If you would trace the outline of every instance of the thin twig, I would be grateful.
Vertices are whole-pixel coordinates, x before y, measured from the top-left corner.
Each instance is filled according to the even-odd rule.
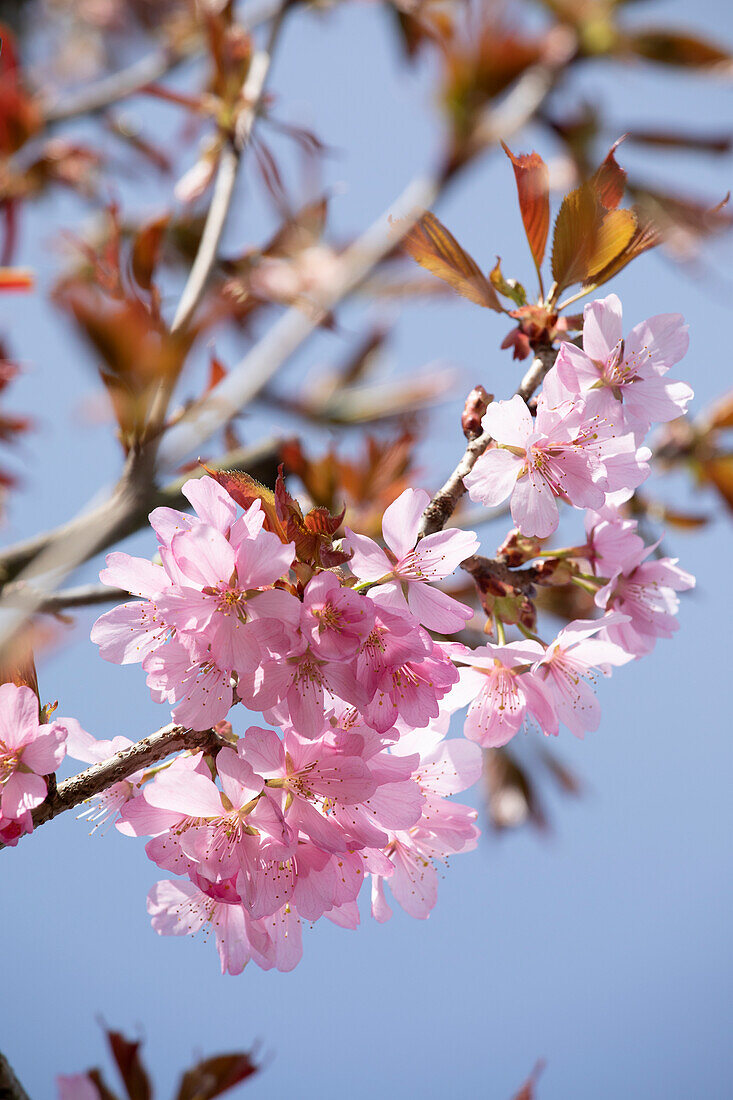
[[[466,492],[463,479],[472,469],[478,459],[484,452],[492,440],[490,433],[484,431],[479,437],[469,442],[460,461],[444,484],[431,500],[423,514],[420,530],[422,536],[441,530],[454,511],[458,502]],[[527,402],[554,364],[557,354],[557,349],[551,347],[538,350],[536,357],[515,392]]]
[[[287,7],[287,0],[282,1],[273,20],[265,49],[253,53],[241,93],[244,106],[237,119],[233,134],[228,137],[221,150],[213,192],[196,255],[182,292],[171,326],[171,334],[186,330],[199,304],[216,261],[219,245],[231,206],[242,155],[249,141],[262,97],[274,50]],[[149,419],[149,431],[155,436],[163,425],[175,382],[175,376],[161,382],[152,404]]]

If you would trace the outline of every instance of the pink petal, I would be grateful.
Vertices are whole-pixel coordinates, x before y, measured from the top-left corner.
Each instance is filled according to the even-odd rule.
[[[555,531],[559,522],[559,513],[556,499],[548,483],[531,468],[526,475],[517,481],[511,500],[511,515],[515,524],[523,534],[528,536],[547,537]]]
[[[623,337],[622,310],[621,303],[617,295],[611,294],[605,298],[594,301],[586,305],[584,311],[583,338],[583,349],[590,358],[605,363],[611,352]]]
[[[220,794],[214,783],[206,777],[196,772],[182,772],[169,769],[153,781],[146,784],[143,793],[146,802],[153,807],[178,813],[184,816],[209,818],[222,816],[223,810]]]
[[[383,550],[370,538],[355,533],[350,528],[345,527],[346,535],[343,541],[345,550],[354,552],[349,562],[349,567],[354,575],[361,580],[372,581],[378,581],[392,573],[392,565]]]
[[[415,545],[422,515],[430,500],[429,494],[424,491],[408,488],[385,510],[382,522],[382,529],[385,541],[398,559],[403,558]]]
[[[108,554],[106,561],[106,568],[100,572],[100,580],[104,583],[127,591],[134,595],[146,598],[152,598],[171,583],[163,568],[145,559],[135,557],[119,552]]]
[[[280,577],[287,573],[295,555],[294,543],[283,544],[277,535],[263,530],[253,539],[243,541],[238,547],[236,556],[237,574],[241,587],[260,587],[271,584]]]
[[[523,458],[503,448],[491,447],[480,456],[473,468],[462,480],[472,500],[490,507],[494,507],[502,503],[511,493],[524,462]]]
[[[424,627],[445,634],[450,634],[462,629],[473,616],[473,609],[441,591],[421,582],[410,582],[408,586],[408,601],[410,610]]]
[[[272,778],[282,776],[285,770],[285,751],[281,740],[273,730],[252,726],[245,732],[243,740],[239,742],[238,750],[244,757],[257,774],[265,778]]]
[[[0,684],[0,740],[11,750],[18,749],[29,742],[37,733],[39,726],[39,704],[35,694],[28,686],[19,686],[12,683]]]
[[[191,503],[200,519],[223,533],[227,532],[236,519],[237,511],[236,504],[223,487],[218,484],[214,478],[207,476],[188,480],[183,486],[181,492]]]
[[[427,919],[437,900],[437,890],[438,886],[437,873],[432,863],[423,859],[420,855],[406,849],[403,844],[398,844],[392,858],[395,870],[389,881],[391,891],[395,899],[407,914],[418,919]]]
[[[23,773],[15,771],[11,774],[4,784],[0,787],[0,798],[1,816],[13,819],[20,819],[23,815],[37,807],[46,799],[47,787],[45,779],[38,775],[30,773]]]
[[[519,395],[515,395],[510,401],[494,401],[488,407],[482,422],[484,430],[488,431],[497,442],[513,446],[524,447],[527,440],[533,429],[532,417],[524,400]]]
[[[234,571],[235,565],[235,552],[224,536],[213,527],[201,524],[187,532],[175,536],[171,544],[171,551],[176,562],[185,575],[197,585],[214,587],[220,584],[227,584]]]

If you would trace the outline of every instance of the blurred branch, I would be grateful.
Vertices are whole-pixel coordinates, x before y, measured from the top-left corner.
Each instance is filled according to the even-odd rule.
[[[169,332],[174,334],[187,328],[202,297],[216,260],[219,244],[230,209],[242,155],[249,141],[262,97],[274,50],[289,0],[282,0],[273,19],[266,47],[255,52],[252,56],[241,94],[245,106],[237,118],[233,132],[224,143],[220,156],[214,188],[196,255],[177,307]],[[176,375],[161,382],[150,412],[148,431],[156,435],[162,427],[176,380]]]
[[[52,596],[40,595],[33,589],[23,583],[7,586],[4,595],[6,606],[21,608],[31,606],[35,612],[55,614],[61,613],[71,608],[94,606],[103,603],[128,600],[131,596],[127,591],[102,584],[89,584],[61,590]]]
[[[462,458],[448,479],[431,500],[423,515],[420,532],[423,537],[442,529],[466,491],[463,479],[470,471],[492,441],[491,435],[484,431],[480,436],[469,442]],[[557,349],[550,347],[538,349],[535,359],[516,390],[516,394],[528,401],[553,365],[557,355]]]
[[[77,117],[97,113],[128,97],[144,91],[147,85],[157,82],[172,72],[182,62],[203,52],[199,46],[193,46],[187,51],[164,47],[159,48],[140,58],[125,68],[104,77],[94,83],[63,96],[58,103],[41,104],[45,124],[51,125],[67,121]],[[256,10],[246,13],[242,21],[244,28],[250,31],[275,17],[282,5],[266,0]]]
[[[147,523],[148,513],[160,505],[186,510],[191,506],[180,490],[188,479],[204,476],[205,470],[199,467],[177,478],[161,489],[150,483],[146,494],[140,498],[135,507],[119,517],[119,523],[112,535],[104,538],[78,564],[123,538],[128,537]],[[73,531],[80,524],[93,526],[94,516],[108,507],[103,506],[96,511],[85,513],[62,527],[39,534],[30,539],[0,551],[0,586],[13,580],[56,540]],[[273,486],[280,458],[280,441],[271,440],[250,448],[239,448],[207,463],[213,468],[245,470],[257,480]],[[37,566],[29,570],[27,576],[36,576],[42,571]]]
[[[51,786],[46,800],[32,812],[34,828],[97,795],[102,793],[114,784],[178,751],[185,749],[193,751],[214,751],[226,744],[213,729],[196,731],[174,724],[169,724],[107,760],[93,765],[82,772],[55,787]]]
[[[29,1100],[28,1095],[18,1080],[4,1055],[0,1051],[0,1100]]]

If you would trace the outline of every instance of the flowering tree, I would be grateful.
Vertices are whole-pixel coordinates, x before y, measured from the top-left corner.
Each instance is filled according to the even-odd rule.
[[[435,53],[447,125],[435,170],[410,184],[373,226],[347,243],[327,240],[328,195],[291,193],[270,144],[273,132],[300,146],[310,167],[324,152],[317,135],[283,123],[267,81],[274,51],[289,20],[309,17],[308,6],[174,2],[157,7],[119,1],[106,16],[67,9],[70,34],[153,50],[58,98],[26,67],[13,30],[5,28],[0,63],[0,200],[5,232],[1,292],[33,292],[33,275],[19,266],[22,208],[60,186],[73,188],[102,212],[96,231],[74,236],[72,261],[56,280],[52,298],[89,344],[116,423],[124,461],[116,486],[67,523],[0,551],[2,679],[0,690],[0,840],[5,848],[33,843],[28,833],[70,809],[141,841],[161,876],[146,900],[153,930],[163,936],[213,932],[223,973],[240,974],[248,963],[289,972],[302,957],[304,925],[323,918],[350,930],[360,924],[359,894],[368,893],[373,918],[387,922],[395,905],[424,920],[437,902],[438,864],[477,847],[477,811],[455,799],[487,773],[494,824],[506,825],[536,814],[534,784],[505,746],[523,733],[538,739],[596,731],[602,720],[593,684],[599,674],[623,683],[624,667],[675,634],[680,597],[696,580],[660,547],[654,523],[695,524],[696,518],[663,510],[645,489],[653,468],[690,467],[730,505],[733,463],[722,434],[731,424],[730,399],[693,420],[686,321],[673,311],[626,326],[620,299],[605,284],[654,247],[688,255],[729,220],[725,207],[644,188],[618,164],[618,143],[593,160],[600,121],[581,134],[555,103],[556,86],[594,58],[640,57],[659,64],[711,69],[731,62],[717,45],[664,29],[624,30],[622,5],[547,4],[542,31],[513,29],[491,11],[466,13],[429,2],[391,6],[406,59]],[[357,292],[374,298],[452,293],[504,318],[500,344],[522,365],[499,397],[492,367],[465,399],[453,470],[440,488],[423,489],[414,464],[424,413],[444,386],[440,374],[385,385],[363,385],[385,332],[373,328],[332,374],[284,395],[270,387],[279,370],[313,332],[337,326],[340,303]],[[74,608],[111,603],[92,626],[91,640],[105,662],[141,665],[148,691],[163,710],[161,729],[99,738],[43,700],[32,655]],[[142,173],[170,167],[158,140],[129,128],[114,112],[131,95],[174,104],[203,136],[199,155],[166,194],[166,213],[142,221],[103,194],[113,168],[91,138],[79,144],[59,129],[79,117],[99,114]],[[500,145],[513,177],[536,284],[481,267],[430,210],[470,165]],[[234,253],[224,233],[244,156],[253,158],[281,223],[270,239]],[[294,438],[241,442],[237,417],[257,399],[316,426]],[[565,144],[572,179],[551,217],[552,173],[538,152],[518,154],[521,129],[533,120]],[[212,351],[197,395],[177,405],[180,380],[201,367],[201,340],[223,331],[250,345],[240,363],[229,368]],[[317,427],[370,429],[362,457],[322,452]],[[641,144],[705,148],[705,137],[671,132],[629,135]],[[110,1095],[98,1077],[60,1079],[65,1099]],[[69,574],[106,552],[97,583],[67,588]],[[229,1062],[204,1095],[215,1096],[254,1071],[246,1057],[229,1081]],[[119,1036],[113,1051],[130,1096],[136,1096],[129,1051]],[[127,535],[148,531],[144,557],[114,549]],[[31,430],[24,417],[2,416],[2,438]],[[87,766],[67,780],[55,778],[64,756]],[[17,369],[4,354],[0,385],[7,386]],[[0,1064],[11,1094],[24,1095],[8,1067]],[[184,91],[172,71],[191,76]]]

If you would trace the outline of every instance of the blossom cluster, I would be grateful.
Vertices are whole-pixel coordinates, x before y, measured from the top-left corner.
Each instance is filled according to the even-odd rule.
[[[678,593],[695,583],[673,560],[656,556],[620,507],[649,472],[644,437],[652,421],[667,420],[685,410],[692,391],[664,376],[686,349],[687,336],[679,316],[653,317],[622,339],[620,305],[615,295],[586,307],[583,348],[563,343],[533,413],[521,397],[489,405],[482,424],[495,440],[464,480],[473,499],[494,506],[510,495],[515,537],[531,548],[522,560],[534,558],[558,525],[560,501],[585,511],[585,542],[561,552],[569,575],[593,594],[598,617],[570,622],[548,643],[521,625],[522,639],[507,641],[500,621],[498,642],[472,646],[454,638],[475,615],[472,609],[437,586],[480,549],[476,534],[453,528],[419,537],[428,493],[408,488],[384,511],[381,543],[346,527],[343,539],[332,541],[342,517],[320,517],[307,539],[304,525],[279,519],[257,494],[244,502],[213,478],[191,479],[183,488],[193,513],[160,507],[149,517],[159,545],[154,561],[111,553],[100,578],[136,597],[100,616],[90,635],[105,660],[141,664],[153,699],[168,706],[176,725],[218,734],[218,751],[189,751],[111,785],[84,812],[98,821],[109,819],[126,835],[147,838],[146,854],[166,874],[147,898],[153,926],[162,935],[214,931],[224,972],[239,973],[250,959],[264,968],[292,969],[302,954],[301,923],[325,918],[352,930],[360,921],[357,899],[365,879],[370,879],[372,915],[381,922],[392,914],[385,887],[408,914],[425,919],[436,902],[437,863],[477,845],[476,811],[449,799],[479,779],[483,748],[501,747],[529,725],[555,736],[562,725],[578,738],[598,728],[601,714],[591,681],[649,652],[677,628]],[[0,817],[21,832],[47,788],[41,774],[57,765],[63,752],[94,764],[131,745],[125,737],[99,742],[71,721],[62,734],[31,723],[32,692],[6,685],[1,691]],[[447,737],[451,715],[466,708],[461,737]],[[13,711],[9,691],[26,693]]]

